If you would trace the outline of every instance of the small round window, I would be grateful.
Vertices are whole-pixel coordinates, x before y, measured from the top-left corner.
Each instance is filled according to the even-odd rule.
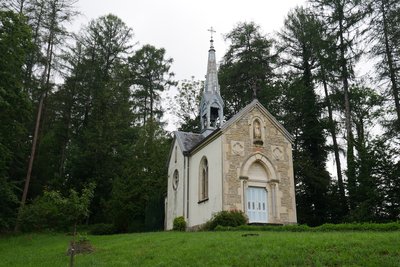
[[[173,175],[172,183],[174,191],[175,190],[177,190],[179,182],[179,174],[177,170],[176,169]]]

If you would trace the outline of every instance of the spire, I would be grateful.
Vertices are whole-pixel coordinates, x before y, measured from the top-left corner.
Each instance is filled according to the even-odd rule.
[[[204,91],[203,92],[200,105],[200,111],[201,127],[203,135],[207,135],[217,128],[220,127],[223,121],[223,110],[224,104],[222,99],[220,95],[220,89],[218,81],[218,76],[216,60],[214,45],[213,34],[215,31],[212,27],[208,30],[211,34],[210,44],[210,48],[208,52],[208,56],[207,71]]]
[[[219,95],[219,88],[218,77],[216,61],[215,51],[214,46],[213,33],[215,33],[215,31],[212,26],[208,31],[211,33],[210,46],[208,57],[207,74],[206,76],[205,89],[206,92],[217,92]]]

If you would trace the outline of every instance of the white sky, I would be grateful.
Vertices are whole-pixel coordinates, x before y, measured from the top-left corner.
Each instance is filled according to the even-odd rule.
[[[188,79],[193,75],[198,79],[203,79],[206,72],[210,34],[207,30],[212,26],[216,31],[214,38],[218,62],[221,58],[227,47],[222,36],[232,30],[238,22],[253,21],[260,25],[265,34],[272,34],[281,29],[285,17],[290,9],[303,4],[306,0],[249,0],[245,1],[231,0],[191,0],[111,0],[79,0],[77,6],[82,15],[77,18],[73,25],[74,31],[78,31],[81,25],[85,25],[91,20],[103,15],[111,13],[121,18],[127,25],[133,29],[135,41],[139,42],[135,49],[139,48],[145,44],[151,44],[158,48],[164,47],[168,57],[175,59],[172,68],[177,80]]]

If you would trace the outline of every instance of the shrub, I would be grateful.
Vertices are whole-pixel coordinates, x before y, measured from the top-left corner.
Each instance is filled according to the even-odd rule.
[[[56,230],[66,230],[70,225],[62,209],[65,203],[65,202],[61,194],[57,191],[45,191],[43,195],[35,199],[33,203],[25,206],[22,215],[21,221],[23,231],[38,231],[47,229]]]
[[[109,224],[101,223],[99,224],[95,224],[90,227],[91,228],[89,232],[90,234],[97,235],[109,235],[114,234],[117,232],[116,229],[113,224]]]
[[[186,222],[183,216],[179,216],[181,217],[176,217],[173,222],[173,230],[178,231],[185,231],[186,229]]]
[[[222,211],[215,214],[211,220],[206,223],[203,227],[204,230],[214,230],[217,226],[232,227],[236,227],[241,225],[245,225],[247,222],[247,217],[242,211],[236,210],[232,210],[230,211]]]
[[[25,206],[21,218],[22,231],[58,230],[64,231],[76,225],[79,221],[88,216],[89,212],[89,206],[93,195],[95,184],[90,184],[85,188],[83,189],[81,194],[71,189],[68,196],[64,196],[58,191],[50,190],[52,191],[44,191],[43,195],[36,198],[33,203]]]

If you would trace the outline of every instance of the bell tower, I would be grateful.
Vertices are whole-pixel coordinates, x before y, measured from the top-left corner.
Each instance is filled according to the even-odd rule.
[[[207,71],[205,85],[202,96],[200,104],[200,110],[201,132],[205,137],[209,134],[214,130],[218,128],[222,125],[223,121],[223,109],[224,105],[223,100],[220,95],[220,89],[218,81],[218,77],[216,61],[213,37],[213,33],[215,32],[212,27],[207,31],[211,32],[210,48],[208,52],[208,58]]]

